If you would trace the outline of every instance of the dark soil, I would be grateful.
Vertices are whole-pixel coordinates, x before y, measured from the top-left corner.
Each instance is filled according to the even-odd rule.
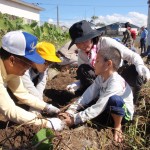
[[[61,150],[128,150],[133,149],[131,145],[127,142],[134,139],[131,138],[127,136],[126,135],[125,139],[123,143],[116,143],[113,139],[113,129],[96,123],[90,122],[87,123],[70,129],[65,129],[64,131],[60,132],[55,132],[56,137],[53,140],[54,149]],[[9,122],[2,117],[1,115],[0,120],[1,120],[0,125],[0,150],[6,150],[31,150],[35,149],[32,146],[31,140],[36,133],[40,130],[40,126],[39,128],[32,126],[24,125],[20,126],[11,122]],[[81,95],[76,95],[70,93],[65,90],[66,86],[67,85],[73,81],[77,79],[75,77],[76,75],[74,70],[70,71],[66,69],[65,68],[62,72],[50,81],[48,81],[47,86],[44,93],[45,94],[44,99],[46,102],[51,103],[56,106],[60,108],[64,111],[67,108],[65,107]],[[139,112],[142,113],[141,110],[140,108]],[[146,128],[150,129],[149,127]]]

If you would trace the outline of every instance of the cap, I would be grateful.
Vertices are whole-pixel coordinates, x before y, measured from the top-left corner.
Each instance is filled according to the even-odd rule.
[[[8,52],[16,55],[22,56],[26,58],[35,63],[39,64],[43,64],[45,61],[36,51],[37,37],[29,33],[21,31],[12,31],[10,32],[9,32],[3,36],[2,41],[2,48]]]
[[[39,43],[38,43],[36,47],[37,49],[38,54],[44,59],[52,62],[61,62],[61,61],[56,55],[56,50],[53,44],[46,42],[41,42]]]

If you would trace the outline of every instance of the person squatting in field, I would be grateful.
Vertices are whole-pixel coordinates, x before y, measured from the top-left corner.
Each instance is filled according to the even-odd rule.
[[[61,62],[61,61],[56,55],[56,50],[53,44],[46,42],[40,42],[36,45],[37,53],[45,60],[44,64],[39,64],[33,63],[32,67],[28,69],[22,77],[21,77],[25,88],[29,91],[28,92],[37,97],[41,100],[43,100],[43,92],[45,88],[48,76],[48,68],[49,68],[56,62]],[[58,108],[54,107],[51,104],[51,114],[53,110],[54,114],[55,113],[60,110]],[[38,110],[32,108],[31,106],[30,111],[33,112],[38,113]]]
[[[98,49],[102,49],[104,47],[112,47],[112,46],[118,49],[121,54],[121,58],[131,64],[133,64],[133,66],[127,68],[123,68],[129,73],[127,75],[121,74],[132,88],[135,99],[134,101],[136,102],[138,98],[138,96],[144,81],[146,81],[150,79],[150,73],[147,67],[145,66],[143,61],[139,54],[136,53],[130,50],[130,49],[114,39],[113,38],[101,36],[101,32],[97,31],[99,30],[93,29],[91,28],[90,23],[85,20],[84,20],[77,22],[72,25],[69,30],[69,33],[72,41],[68,49],[74,44],[77,46],[78,50],[78,61],[77,78],[79,79],[81,87],[78,89],[84,92],[88,87],[92,84],[96,77],[94,70],[94,65]]]
[[[118,142],[122,142],[123,138],[122,133],[121,124],[129,121],[132,120],[134,111],[133,98],[132,90],[131,89],[127,82],[117,73],[121,60],[121,55],[118,49],[110,46],[111,47],[104,47],[99,50],[96,58],[94,67],[95,71],[95,75],[98,75],[93,83],[93,84],[88,87],[81,97],[70,106],[65,113],[60,113],[59,115],[64,117],[64,120],[69,127],[73,125],[75,125],[86,122],[87,121],[103,115],[105,118],[101,119],[97,119],[100,124],[101,122],[101,124],[106,120],[113,121],[114,131],[114,140]],[[89,106],[89,104],[97,98],[98,96],[98,100],[93,105]]]

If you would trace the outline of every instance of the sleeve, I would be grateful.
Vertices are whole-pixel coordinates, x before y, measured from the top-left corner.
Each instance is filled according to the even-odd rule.
[[[34,96],[35,95],[30,94],[24,87],[22,82],[21,77],[17,77],[17,76],[13,78],[8,82],[8,86],[13,93],[18,99],[21,103],[25,104],[34,108],[39,109],[37,110],[42,110],[46,107],[46,103],[43,101],[39,100],[39,98]]]
[[[39,79],[39,81],[36,87],[37,91],[39,95],[39,97],[42,101],[43,97],[43,92],[45,88],[47,80],[48,72],[48,68],[44,73],[40,74]]]
[[[145,40],[147,37],[147,31],[145,29],[144,34],[143,38],[144,37]]]
[[[123,60],[127,60],[129,63],[133,64],[137,67],[139,65],[144,65],[144,63],[140,55],[134,52],[122,44],[111,38],[107,37],[103,38],[102,38],[100,46],[101,45],[103,47],[110,47],[112,46],[117,48],[120,52]]]
[[[80,66],[82,64],[89,64],[90,65],[89,59],[88,59],[87,55],[80,50],[79,49],[78,56],[78,66]]]
[[[99,92],[98,79],[96,78],[93,84],[89,87],[88,88],[83,94],[80,98],[71,105],[66,112],[68,112],[68,113],[73,115],[73,114],[77,113],[80,109],[82,109],[94,99],[97,97],[98,97]]]
[[[82,123],[88,120],[90,120],[96,117],[102,113],[102,112],[105,108],[109,98],[110,97],[113,95],[117,94],[120,90],[121,92],[122,87],[117,84],[116,83],[112,81],[113,82],[109,83],[109,87],[106,90],[104,94],[100,95],[100,96],[97,102],[95,103],[97,104],[95,104],[90,107],[89,107],[83,111],[79,112],[80,113],[73,114],[74,120],[74,122],[77,126],[77,124]]]
[[[0,112],[3,114],[10,120],[17,123],[31,123],[35,125],[41,125],[45,126],[47,124],[47,120],[43,119],[38,119],[38,117],[34,114],[23,109],[15,105],[14,101],[13,101],[9,95],[5,86],[4,85],[3,81],[0,76],[0,92],[1,90],[0,95]]]
[[[38,89],[35,87],[33,81],[32,83],[32,78],[28,69],[22,77],[21,77],[24,87],[27,89],[29,93],[37,97],[41,100],[43,100],[43,96],[42,98],[43,95],[41,95],[42,92],[39,93]]]

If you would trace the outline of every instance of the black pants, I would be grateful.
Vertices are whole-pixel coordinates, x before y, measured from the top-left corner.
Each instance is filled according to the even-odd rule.
[[[121,67],[118,71],[118,72],[125,80],[131,87],[133,92],[134,100],[134,104],[136,104],[140,94],[140,89],[141,91],[142,86],[144,83],[144,81],[142,77],[138,75],[138,72],[136,70],[135,65],[130,65],[126,64],[125,66]],[[86,64],[82,64],[82,66],[81,64],[77,70],[77,76],[81,83],[81,86],[82,84],[84,90],[86,90],[86,88],[87,88],[92,84],[96,77],[94,70],[92,67]]]
[[[86,89],[87,88],[92,84],[96,77],[94,70],[92,67],[86,64],[83,64],[79,66],[77,70],[77,77],[80,81],[83,89]]]
[[[146,50],[146,40],[144,38],[140,39],[140,41],[141,53],[145,52],[144,53],[147,51]]]
[[[141,91],[142,86],[144,83],[144,81],[142,77],[138,75],[138,72],[136,70],[135,65],[128,65],[128,64],[124,66],[119,69],[118,72],[125,80],[130,86],[131,86],[134,98],[133,101],[134,99],[134,104],[136,104],[140,94],[140,89]]]

